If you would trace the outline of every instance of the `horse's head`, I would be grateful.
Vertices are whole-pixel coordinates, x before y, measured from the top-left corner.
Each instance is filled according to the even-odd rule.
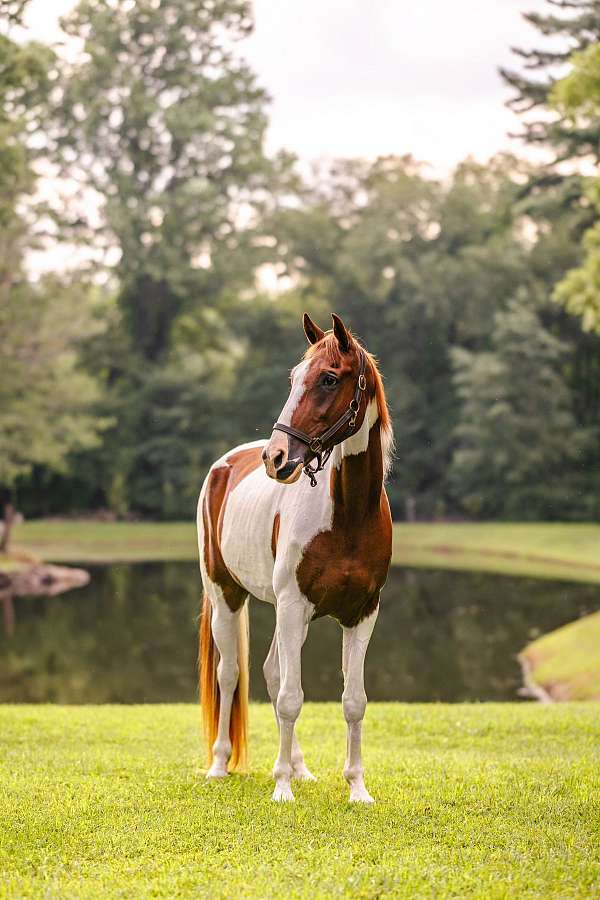
[[[365,353],[347,330],[340,318],[334,314],[332,331],[323,332],[305,312],[303,320],[304,330],[310,346],[304,358],[291,372],[291,390],[268,443],[265,447],[262,456],[267,474],[284,485],[298,480],[304,467],[316,458],[320,462],[322,454],[358,430],[365,416],[369,372]]]

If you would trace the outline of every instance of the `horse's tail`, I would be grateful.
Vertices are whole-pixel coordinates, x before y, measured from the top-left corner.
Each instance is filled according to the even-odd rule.
[[[205,592],[200,624],[199,677],[200,698],[205,738],[207,743],[208,761],[209,767],[212,762],[213,753],[212,748],[217,736],[220,706],[220,693],[217,677],[218,654],[211,629],[212,609],[209,599]],[[238,658],[239,676],[232,703],[229,732],[232,748],[229,764],[230,769],[245,769],[247,761],[248,700],[249,688],[249,629],[248,602],[246,600],[238,618]]]

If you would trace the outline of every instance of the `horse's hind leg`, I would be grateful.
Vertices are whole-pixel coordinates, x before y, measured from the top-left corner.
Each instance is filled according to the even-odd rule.
[[[277,713],[277,699],[280,687],[280,671],[277,638],[277,628],[275,630],[270,649],[263,665],[263,671],[269,696],[273,706],[276,720],[279,729],[279,721]],[[299,780],[316,781],[315,777],[306,766],[303,755],[295,731],[292,740],[291,760],[292,768],[292,777]]]
[[[344,770],[344,776],[350,787],[350,802],[372,803],[373,799],[365,788],[361,751],[361,740],[362,722],[366,708],[367,699],[364,687],[364,664],[366,652],[378,613],[378,608],[355,627],[343,629],[343,644],[342,665],[344,677],[344,689],[342,699],[344,715],[347,723],[347,755]]]
[[[212,599],[212,614],[211,625],[213,637],[218,650],[220,659],[217,668],[217,678],[220,695],[218,729],[217,736],[213,746],[213,760],[206,778],[218,778],[227,776],[227,767],[232,749],[230,734],[230,721],[233,698],[239,675],[238,652],[238,622],[243,606],[232,612],[224,598],[221,590],[216,590]]]

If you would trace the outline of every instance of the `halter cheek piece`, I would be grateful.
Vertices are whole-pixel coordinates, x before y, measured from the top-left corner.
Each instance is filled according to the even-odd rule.
[[[362,394],[366,389],[366,379],[365,375],[366,359],[364,352],[360,350],[360,365],[358,378],[354,396],[350,403],[348,408],[337,421],[319,436],[313,437],[298,429],[278,422],[274,423],[273,430],[278,430],[295,437],[309,447],[315,458],[316,465],[313,469],[308,462],[303,468],[304,473],[309,477],[312,488],[317,485],[316,474],[324,469],[334,447],[339,441],[332,440],[347,424],[351,430],[349,434],[344,435],[344,439],[350,436],[354,431]]]

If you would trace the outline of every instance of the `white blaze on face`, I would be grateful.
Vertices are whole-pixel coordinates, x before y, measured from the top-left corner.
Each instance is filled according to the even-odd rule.
[[[277,469],[281,469],[287,462],[289,451],[289,443],[287,434],[278,430],[274,430],[264,452],[265,463],[267,474],[272,478],[276,478]],[[305,378],[309,365],[309,361],[305,361],[296,366],[292,373],[292,385],[288,399],[278,419],[279,423],[290,426],[293,415],[305,393]],[[295,473],[289,480],[294,482],[300,474],[300,465]]]
[[[278,420],[282,424],[290,426],[292,417],[300,402],[305,392],[305,379],[309,366],[308,360],[297,365],[292,372],[292,385],[288,399],[282,411]]]

